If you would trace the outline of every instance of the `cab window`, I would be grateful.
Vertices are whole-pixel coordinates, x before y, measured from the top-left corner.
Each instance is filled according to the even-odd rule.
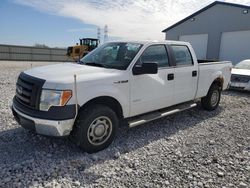
[[[149,46],[143,53],[140,58],[140,62],[138,62],[138,64],[143,63],[157,63],[158,65],[158,67],[168,67],[169,65],[169,60],[168,55],[166,49],[167,48],[163,45],[152,45],[154,46]]]
[[[193,62],[191,54],[187,46],[175,45],[177,46],[173,45],[170,47],[172,47],[175,60],[176,64],[176,66],[192,66],[193,64]]]

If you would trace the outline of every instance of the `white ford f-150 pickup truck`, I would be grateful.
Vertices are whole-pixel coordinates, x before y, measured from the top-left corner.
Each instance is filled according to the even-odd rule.
[[[84,150],[90,153],[99,151],[110,145],[114,138],[119,124],[122,120],[128,123],[130,128],[196,106],[199,98],[203,108],[207,110],[215,110],[220,102],[221,91],[227,88],[230,80],[232,63],[228,62],[214,62],[198,61],[194,51],[189,43],[177,41],[149,42],[122,42],[108,42],[99,47],[80,60],[79,64],[73,63],[64,63],[34,68],[20,73],[16,86],[16,94],[13,99],[12,111],[15,118],[24,128],[32,130],[39,134],[53,136],[70,136],[74,142]]]

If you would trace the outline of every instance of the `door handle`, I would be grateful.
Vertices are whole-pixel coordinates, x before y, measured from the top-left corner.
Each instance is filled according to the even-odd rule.
[[[174,80],[174,74],[168,74],[168,78],[169,82],[170,80]]]
[[[192,77],[197,77],[197,71],[192,71]]]

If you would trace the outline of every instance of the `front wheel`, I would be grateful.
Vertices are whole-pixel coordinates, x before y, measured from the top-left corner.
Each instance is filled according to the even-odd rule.
[[[217,84],[213,84],[210,88],[208,92],[207,96],[203,97],[201,100],[201,104],[203,108],[209,111],[211,111],[215,110],[218,106],[220,102],[221,96],[221,89]]]
[[[110,145],[114,139],[115,135],[118,125],[118,119],[116,114],[113,110],[106,106],[100,105],[92,105],[80,111],[77,119],[74,126],[71,137],[73,137],[73,141],[85,151],[89,153],[94,153],[104,149]]]

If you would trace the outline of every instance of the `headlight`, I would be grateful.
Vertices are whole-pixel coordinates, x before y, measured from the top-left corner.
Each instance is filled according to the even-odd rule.
[[[72,96],[72,91],[70,90],[58,91],[60,90],[51,90],[43,89],[42,92],[40,100],[40,110],[44,111],[48,111],[51,106],[62,106],[66,105],[69,100]]]

